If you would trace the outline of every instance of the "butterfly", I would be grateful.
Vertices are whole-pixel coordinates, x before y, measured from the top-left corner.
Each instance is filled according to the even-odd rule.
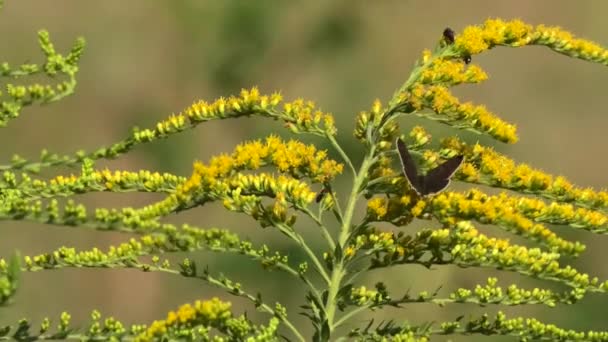
[[[450,158],[442,164],[428,171],[426,175],[420,175],[415,164],[413,159],[408,151],[404,142],[398,138],[396,142],[398,152],[402,165],[404,174],[411,187],[418,195],[423,196],[433,195],[442,191],[450,184],[450,179],[463,162],[464,156],[460,155]]]

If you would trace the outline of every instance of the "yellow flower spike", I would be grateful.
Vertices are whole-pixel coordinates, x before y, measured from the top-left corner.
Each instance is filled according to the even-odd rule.
[[[458,49],[463,51],[471,55],[478,54],[488,49],[490,45],[484,40],[483,29],[477,26],[469,26],[464,29],[461,34],[456,37],[455,41],[455,45]]]
[[[456,174],[456,179],[482,184],[486,184],[521,191],[525,191],[547,197],[559,202],[573,202],[580,206],[591,209],[608,208],[608,191],[595,191],[591,189],[583,189],[574,187],[568,180],[561,176],[555,177],[522,163],[516,164],[513,160],[489,147],[482,146],[478,144],[468,147],[460,140],[453,138],[442,142],[443,147],[454,149],[459,153],[465,154],[466,161]],[[477,175],[472,177],[476,170]]]
[[[499,19],[490,19],[480,26],[472,26],[465,28],[461,34],[456,37],[454,48],[463,56],[477,54],[499,45],[518,47],[529,45],[544,45],[560,53],[577,58],[603,64],[608,64],[608,51],[597,44],[587,40],[576,38],[570,33],[558,27],[548,27],[544,25],[533,27],[519,20],[514,20],[506,22]]]
[[[483,106],[474,106],[470,103],[460,103],[459,100],[450,93],[447,87],[438,85],[433,85],[425,87],[419,83],[409,91],[405,93],[402,98],[402,103],[406,104],[414,110],[417,111],[425,107],[432,109],[437,115],[431,115],[423,113],[417,113],[417,115],[461,128],[471,128],[481,133],[485,133],[503,142],[513,143],[517,141],[516,131],[516,127],[503,121],[490,112]]]
[[[455,193],[449,193],[434,198],[432,202],[432,210],[436,215],[459,218],[463,220],[474,219],[484,223],[495,224],[506,229],[541,242],[561,252],[577,255],[584,250],[584,246],[577,242],[573,243],[560,238],[553,232],[541,224],[536,224],[524,215],[528,215],[532,218],[542,217],[533,215],[530,209],[530,203],[523,202],[520,198],[509,197],[504,194],[499,196],[486,196],[477,191],[472,191],[464,195]],[[533,204],[538,206],[538,202]]]
[[[137,336],[134,340],[140,342],[160,339],[171,330],[179,331],[185,329],[192,329],[200,325],[218,326],[225,325],[227,320],[233,317],[230,311],[231,304],[227,302],[223,302],[214,297],[210,300],[202,301],[196,301],[194,305],[188,304],[182,305],[178,310],[169,312],[166,319],[154,321],[148,328]]]
[[[422,84],[427,84],[431,85],[436,84],[443,84],[451,86],[463,83],[478,83],[487,79],[487,74],[479,67],[474,65],[465,68],[465,65],[459,60],[442,59],[440,58],[434,60],[432,64],[425,68],[422,72],[418,82]]]
[[[603,64],[608,64],[608,51],[599,45],[587,40],[575,38],[572,34],[557,27],[548,27],[544,25],[539,25],[534,30],[532,44],[544,45],[556,51],[564,54],[570,56]]]

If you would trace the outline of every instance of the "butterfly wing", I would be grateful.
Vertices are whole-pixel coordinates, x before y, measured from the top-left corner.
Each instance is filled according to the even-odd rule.
[[[422,194],[425,195],[434,194],[446,189],[450,182],[450,179],[463,162],[464,156],[459,155],[449,159],[442,164],[431,170],[423,177],[422,184]]]
[[[410,185],[416,192],[420,194],[422,189],[422,185],[421,181],[422,177],[419,177],[417,169],[413,159],[409,153],[405,144],[399,137],[396,141],[397,149],[401,162],[404,174]]]

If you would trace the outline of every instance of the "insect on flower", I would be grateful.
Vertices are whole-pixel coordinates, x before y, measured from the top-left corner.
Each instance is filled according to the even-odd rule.
[[[426,175],[420,175],[414,162],[404,142],[398,138],[396,142],[398,151],[403,168],[403,172],[411,187],[418,195],[423,196],[433,195],[442,191],[450,184],[450,179],[463,162],[464,156],[460,155],[450,158],[442,164],[428,171]]]
[[[450,28],[448,27],[444,29],[443,33],[443,37],[447,44],[450,45],[454,43],[455,41],[455,32]],[[462,58],[465,64],[470,64],[472,60],[471,56],[467,54],[468,55],[463,56]]]
[[[453,44],[455,40],[455,32],[450,28],[448,27],[444,29],[443,33],[443,37],[444,39],[447,43],[449,45]]]
[[[318,193],[315,198],[315,203],[320,203],[321,201],[325,196],[330,191],[328,187],[323,187]]]

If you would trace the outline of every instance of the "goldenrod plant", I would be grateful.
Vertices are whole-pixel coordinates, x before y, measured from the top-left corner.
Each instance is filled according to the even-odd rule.
[[[450,320],[416,324],[373,318],[384,307],[405,308],[404,316],[415,315],[415,307],[423,303],[444,305],[515,306],[539,304],[550,307],[574,304],[590,293],[607,293],[608,283],[566,264],[564,256],[576,257],[585,251],[585,244],[559,236],[550,225],[559,225],[603,235],[608,229],[608,192],[577,187],[562,176],[554,176],[514,160],[481,143],[467,143],[458,136],[461,131],[473,131],[507,144],[517,142],[516,126],[501,119],[484,106],[461,101],[450,92],[456,85],[486,81],[487,75],[475,62],[476,56],[498,46],[517,47],[540,45],[567,56],[608,65],[608,50],[555,27],[533,26],[517,20],[490,19],[481,25],[468,27],[458,33],[439,27],[436,48],[424,51],[406,80],[385,104],[378,100],[354,117],[354,135],[363,147],[363,156],[347,155],[331,116],[312,102],[298,99],[286,103],[278,92],[263,96],[256,87],[210,102],[202,100],[146,129],[134,129],[127,138],[90,152],[80,151],[64,157],[44,150],[36,161],[16,156],[4,167],[0,185],[0,217],[5,220],[16,220],[124,233],[125,241],[106,250],[64,247],[36,255],[15,255],[0,260],[0,305],[14,301],[19,282],[28,282],[28,273],[69,268],[98,268],[131,269],[183,277],[225,290],[225,298],[196,298],[155,321],[127,326],[94,310],[88,325],[72,325],[70,313],[64,312],[54,321],[46,317],[39,326],[25,319],[0,328],[0,340],[101,340],[154,341],[199,340],[228,341],[347,341],[428,341],[454,335],[507,336],[524,341],[608,341],[608,331],[574,331],[528,317],[509,317],[501,311],[477,315],[464,313]],[[114,170],[97,168],[96,161],[117,158],[143,144],[172,137],[212,120],[233,119],[254,116],[280,121],[294,136],[313,135],[328,142],[339,161],[312,144],[271,136],[238,144],[231,153],[218,155],[207,161],[195,161],[190,176],[143,170]],[[6,85],[1,102],[1,123],[8,126],[27,105],[57,101],[73,93],[84,42],[80,38],[65,56],[54,49],[47,32],[41,31],[38,39],[46,60],[41,64],[1,65],[1,74]],[[501,270],[541,280],[547,288],[529,288],[516,284],[506,284],[494,276],[472,288],[456,288],[444,283],[444,292],[430,283],[428,290],[412,294],[379,281],[371,288],[362,282],[362,275],[404,264],[421,265],[431,270],[449,265]],[[257,261],[265,271],[273,270],[302,283],[307,292],[294,294],[302,307],[290,308],[256,292],[255,284],[244,284],[190,258],[189,254],[200,250],[234,254]],[[250,216],[260,228],[271,229],[295,245],[306,257],[306,262],[295,262],[269,245],[256,245],[228,229],[164,223],[166,216],[201,206],[218,201],[226,210]],[[471,186],[468,190],[441,189],[432,193],[417,191],[402,171],[396,144],[400,138],[422,175],[451,159],[459,163],[451,181]],[[152,192],[164,195],[160,201],[140,208],[91,208],[77,202],[75,195],[94,192]],[[413,116],[449,125],[452,136],[434,140],[424,127],[410,124]],[[251,309],[267,314],[268,320],[258,323],[230,306],[231,295],[251,302]],[[39,177],[39,171],[62,166],[77,167],[81,171],[47,178]],[[59,84],[12,85],[42,72]],[[491,236],[492,229],[517,235],[526,245]],[[322,238],[315,243],[303,237],[302,229],[316,230]],[[335,185],[337,177],[346,177],[350,192],[340,193]],[[402,228],[416,220],[426,226],[416,232]],[[168,255],[179,252],[186,255],[180,263],[169,262]],[[298,314],[307,317],[311,326],[301,326],[293,320]],[[492,227],[487,235],[478,230],[480,224]],[[497,188],[498,192],[487,193],[478,186]]]

